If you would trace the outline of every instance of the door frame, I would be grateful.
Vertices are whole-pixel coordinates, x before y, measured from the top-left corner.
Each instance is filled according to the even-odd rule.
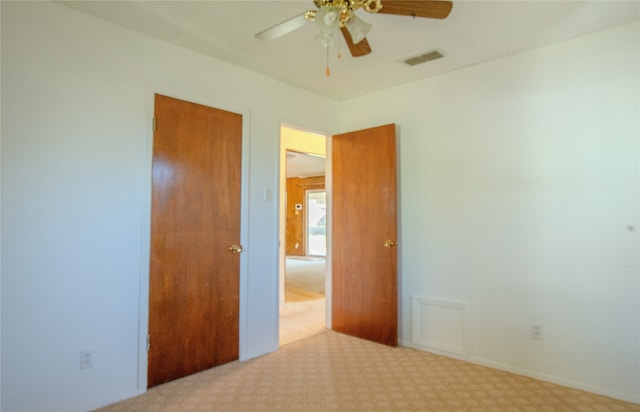
[[[145,102],[146,124],[144,144],[145,144],[144,157],[141,162],[144,166],[140,201],[142,208],[142,225],[140,235],[140,252],[141,260],[139,290],[139,303],[138,370],[137,390],[139,395],[147,391],[147,378],[148,364],[147,341],[149,327],[149,289],[151,230],[152,169],[153,155],[153,120],[155,109],[155,95],[158,94],[242,115],[242,150],[241,183],[240,241],[246,251],[240,254],[239,293],[239,359],[244,360],[247,354],[248,340],[248,261],[249,182],[250,138],[250,109],[236,105],[200,94],[183,90],[178,90],[164,86],[149,85],[146,91]]]
[[[327,242],[325,289],[326,308],[325,319],[326,329],[332,329],[332,270],[333,212],[333,160],[331,155],[333,151],[333,136],[338,133],[317,131],[313,129],[296,126],[283,121],[280,126],[279,151],[279,157],[278,168],[279,172],[278,185],[279,195],[283,189],[282,185],[286,185],[286,177],[281,175],[287,171],[282,162],[286,163],[286,149],[297,150],[286,147],[282,137],[282,128],[285,127],[312,134],[317,134],[325,136],[325,160],[325,188],[327,199],[327,226],[326,230]],[[284,227],[286,220],[283,210],[286,206],[279,197],[278,206],[279,243],[278,252],[278,293],[276,299],[278,310],[284,305],[284,279],[286,246],[284,236]],[[402,237],[401,212],[401,188],[400,181],[401,177],[400,158],[401,154],[400,147],[400,131],[398,122],[395,126],[396,165],[397,215],[397,229],[396,238],[399,242]],[[400,247],[397,252],[397,328],[398,344],[402,344],[402,321],[403,317],[402,310],[402,250]],[[277,316],[276,337],[279,331],[279,316]],[[378,127],[379,125],[364,128]]]
[[[327,253],[325,259],[326,264],[325,277],[325,300],[326,304],[325,317],[325,324],[326,328],[331,329],[331,292],[332,288],[331,275],[331,200],[331,176],[332,178],[330,153],[331,147],[331,138],[334,133],[315,130],[311,128],[307,128],[293,125],[293,123],[282,122],[280,126],[279,145],[279,164],[278,189],[279,199],[281,191],[286,190],[286,150],[302,151],[299,149],[287,147],[282,135],[282,128],[287,128],[296,130],[304,133],[313,134],[324,136],[325,140],[325,187],[327,206],[327,225],[326,229],[327,243]],[[279,241],[278,254],[278,296],[276,297],[278,310],[276,329],[276,334],[279,335],[280,324],[279,319],[280,310],[284,307],[284,279],[286,267],[286,252],[285,233],[284,228],[286,224],[286,214],[284,210],[286,207],[286,196],[278,202],[278,237]]]

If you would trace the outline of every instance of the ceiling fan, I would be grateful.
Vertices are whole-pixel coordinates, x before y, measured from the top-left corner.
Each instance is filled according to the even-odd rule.
[[[326,48],[333,47],[340,31],[353,57],[363,56],[371,53],[371,48],[366,38],[367,33],[371,29],[371,25],[365,22],[354,13],[360,8],[369,13],[400,15],[414,17],[443,19],[448,16],[452,8],[452,2],[443,0],[313,0],[317,10],[311,10],[280,23],[255,35],[257,39],[272,40],[300,28],[309,21],[315,21],[319,30],[316,38]]]

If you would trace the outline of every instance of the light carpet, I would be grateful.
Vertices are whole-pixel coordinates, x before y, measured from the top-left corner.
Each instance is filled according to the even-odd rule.
[[[297,258],[287,257],[286,261],[285,304],[280,311],[279,341],[282,345],[317,334],[325,330],[325,314],[326,308],[324,295],[325,285],[325,259],[302,257]]]
[[[325,283],[326,263],[326,259],[307,259],[287,257],[286,264],[285,287],[288,289],[297,289],[316,294],[320,297],[323,297],[325,292]]]
[[[329,331],[318,335],[286,345],[276,352],[253,360],[228,364],[153,388],[143,395],[103,408],[100,412],[131,411],[380,411],[532,411],[640,411],[640,405],[620,401],[424,352],[402,347],[392,348]]]
[[[297,302],[288,302],[280,312],[280,318],[279,339],[280,345],[288,344],[294,341],[318,334],[326,330],[325,326],[326,300],[323,298],[321,299]]]

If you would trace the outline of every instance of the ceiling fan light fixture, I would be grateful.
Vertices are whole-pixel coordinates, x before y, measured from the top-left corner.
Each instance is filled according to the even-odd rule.
[[[338,12],[330,8],[324,16],[323,19],[326,26],[333,26],[337,19],[338,19]]]
[[[332,7],[326,6],[319,9],[316,14],[315,19],[316,24],[321,31],[330,31],[334,30],[338,27],[339,21],[339,11]]]
[[[331,48],[335,47],[336,43],[337,35],[337,31],[336,30],[332,31],[320,31],[314,38],[325,48]]]
[[[355,15],[353,15],[346,24],[347,29],[352,38],[355,45],[365,39],[368,33],[371,29],[372,25],[366,22]]]
[[[317,9],[307,11],[302,14],[255,35],[258,39],[271,40],[286,34],[302,26],[308,21],[315,21],[318,32],[321,32],[314,37],[326,48],[333,47],[338,43],[337,38],[343,37],[353,58],[371,54],[371,47],[366,37],[372,26],[355,16],[356,12],[361,9],[367,13],[416,17],[438,19],[444,19],[448,17],[452,9],[452,1],[448,0],[312,0]],[[411,65],[418,64],[443,56],[431,55],[421,55],[406,60],[405,63]]]

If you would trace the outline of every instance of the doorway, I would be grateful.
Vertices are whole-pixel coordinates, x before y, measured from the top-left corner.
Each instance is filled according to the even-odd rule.
[[[321,332],[326,328],[327,267],[326,262],[327,238],[326,234],[327,208],[325,179],[326,169],[326,137],[321,135],[283,126],[281,130],[280,223],[280,314],[279,318],[280,346]]]
[[[331,136],[326,143],[329,155],[326,170],[330,177],[326,179],[328,196],[327,203],[327,239],[331,239],[327,252],[325,301],[326,305],[325,321],[326,327],[343,333],[392,346],[397,346],[398,312],[397,225],[396,124],[389,124]],[[287,141],[284,128],[281,135],[280,248],[280,303],[281,313],[287,308],[285,288],[286,257],[287,245],[285,238],[285,207],[299,207],[299,215],[305,206],[301,203],[286,201],[286,184],[282,182],[286,175]],[[294,253],[309,259],[304,253],[306,249],[298,243]],[[281,315],[280,320],[281,344],[286,342],[282,337],[284,321]],[[299,140],[304,141],[305,133],[297,131]]]

